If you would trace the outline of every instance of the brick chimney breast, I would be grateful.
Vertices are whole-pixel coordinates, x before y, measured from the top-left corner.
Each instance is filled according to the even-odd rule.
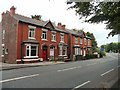
[[[62,29],[62,24],[59,22],[57,26],[59,29]]]
[[[11,16],[15,15],[15,9],[16,9],[13,5],[10,9],[10,14]]]

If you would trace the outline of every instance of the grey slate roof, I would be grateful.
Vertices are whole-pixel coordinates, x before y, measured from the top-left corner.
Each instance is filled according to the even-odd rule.
[[[15,14],[14,17],[16,19],[23,22],[28,23],[34,24],[40,26],[44,26],[46,23],[47,22],[49,21],[41,21],[37,20],[27,17],[21,15]]]
[[[50,20],[44,21],[40,20],[42,21],[34,19],[24,16],[17,14],[15,14],[14,17],[16,20],[27,23],[33,24],[38,26],[45,27],[45,26],[49,21]],[[76,36],[82,36],[84,32],[80,32],[78,33],[72,30],[68,29],[62,30],[58,28],[57,27],[55,24],[56,23],[51,22],[54,27],[54,30],[52,31],[57,31],[65,33],[70,33]],[[87,38],[88,38],[88,37],[87,36]]]
[[[49,20],[45,21],[42,21],[34,19],[27,17],[17,14],[15,14],[14,17],[16,20],[21,21],[23,22],[32,24],[43,27],[49,22]],[[52,23],[55,29],[55,31],[63,32],[64,33],[69,33],[67,31],[63,30],[60,29],[55,26],[56,25]]]

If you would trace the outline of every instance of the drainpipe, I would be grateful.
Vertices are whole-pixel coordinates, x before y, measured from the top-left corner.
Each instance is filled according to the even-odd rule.
[[[22,48],[23,42],[22,44],[23,36],[23,22],[22,24],[22,30],[21,41],[21,63],[24,64],[24,62],[22,58]]]

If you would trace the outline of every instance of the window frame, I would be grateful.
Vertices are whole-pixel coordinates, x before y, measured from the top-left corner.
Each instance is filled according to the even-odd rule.
[[[52,30],[52,36],[51,34],[52,38],[52,41],[56,42],[56,32],[53,32]]]
[[[42,40],[47,40],[47,30],[48,32],[48,30],[43,28],[42,31],[42,37],[41,35]],[[43,39],[43,34],[44,35],[46,35],[46,36],[44,36],[45,37],[46,37],[46,38],[44,38]],[[43,33],[44,32],[46,33]]]
[[[29,24],[28,28],[29,28],[28,34],[28,38],[31,39],[35,39],[35,31],[36,27],[34,26],[30,26]],[[30,35],[31,32],[31,37]],[[31,31],[32,30],[34,31]],[[33,35],[33,36],[32,37],[32,35]]]
[[[78,44],[78,37],[75,37],[75,43]]]
[[[64,33],[60,33],[60,42],[64,42]]]
[[[26,51],[25,49],[26,53],[24,58],[33,58],[38,57],[38,45],[34,44],[26,44]],[[36,46],[36,55],[35,56],[31,56],[32,52],[31,54],[32,51],[32,48],[30,47],[35,46]],[[29,51],[29,55],[27,55],[27,49]]]
[[[82,44],[82,38],[80,38],[80,44]]]

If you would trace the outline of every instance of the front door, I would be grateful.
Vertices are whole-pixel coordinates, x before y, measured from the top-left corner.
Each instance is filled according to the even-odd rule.
[[[43,51],[42,58],[43,56],[43,61],[46,61],[47,59],[47,47],[45,46],[43,47]]]
[[[47,53],[46,50],[43,50],[43,61],[46,61],[47,58],[46,57]]]

